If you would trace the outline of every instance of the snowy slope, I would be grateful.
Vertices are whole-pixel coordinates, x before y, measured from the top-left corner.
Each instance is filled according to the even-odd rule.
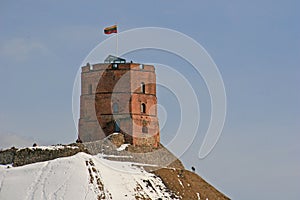
[[[174,199],[175,196],[171,194],[161,180],[152,173],[145,172],[142,168],[138,167],[134,163],[113,161],[106,160],[99,155],[93,156],[83,153],[79,153],[71,157],[61,158],[49,161],[27,165],[20,167],[15,167],[7,168],[7,166],[0,165],[0,200],[19,200],[63,199],[66,200],[71,199],[89,199],[93,200],[98,199],[114,199],[118,200],[135,199],[139,197],[142,199]]]

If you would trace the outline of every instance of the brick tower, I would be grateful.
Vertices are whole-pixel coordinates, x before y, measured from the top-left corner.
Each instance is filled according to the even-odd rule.
[[[80,113],[79,126],[79,138],[84,142],[99,140],[104,138],[111,134],[116,132],[124,134],[126,142],[138,146],[150,146],[157,147],[160,141],[159,132],[159,126],[157,114],[156,79],[155,70],[154,66],[135,63],[126,63],[125,59],[109,56],[104,63],[91,65],[82,66],[81,81]]]

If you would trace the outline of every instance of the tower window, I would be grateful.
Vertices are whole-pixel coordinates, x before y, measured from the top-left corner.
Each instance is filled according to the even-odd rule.
[[[143,102],[141,105],[141,113],[146,113],[146,106]]]
[[[148,133],[148,127],[144,126],[142,128],[142,133]]]
[[[88,94],[92,94],[92,84],[90,84],[88,90]]]
[[[112,66],[113,69],[117,69],[118,68],[118,64],[117,63],[113,63]]]
[[[115,133],[119,133],[120,132],[120,128],[119,123],[120,122],[116,121],[114,123],[114,131]]]
[[[117,103],[113,103],[113,113],[118,113],[119,111],[119,107]]]
[[[145,93],[145,83],[143,81],[141,84],[141,91],[144,95]]]

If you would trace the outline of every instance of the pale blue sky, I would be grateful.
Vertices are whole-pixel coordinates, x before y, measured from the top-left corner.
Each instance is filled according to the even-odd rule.
[[[41,144],[68,143],[76,139],[76,131],[72,117],[72,88],[76,73],[82,61],[93,48],[107,37],[101,33],[105,27],[118,22],[120,31],[141,27],[153,26],[173,29],[184,33],[193,38],[205,48],[216,63],[222,75],[227,95],[228,110],[224,130],[217,145],[208,157],[203,160],[198,159],[199,146],[203,138],[201,131],[192,145],[182,158],[187,168],[195,166],[198,173],[222,191],[234,199],[250,200],[255,199],[300,199],[300,158],[300,95],[299,91],[300,73],[300,26],[299,1],[257,1],[178,1],[179,3],[170,0],[160,1],[90,1],[26,0],[14,1],[2,0],[0,4],[0,64],[1,68],[0,79],[0,149],[10,142],[17,144],[32,144],[33,140]],[[163,63],[173,66],[193,82],[197,77],[190,72],[188,64],[169,54],[150,51],[142,51],[128,54],[126,58],[142,62]],[[200,96],[205,89],[204,83],[200,81],[197,96],[203,100],[201,104],[205,113],[210,111],[204,106],[210,102],[206,95]],[[165,143],[173,136],[167,131],[177,127],[172,125],[178,122],[178,118],[172,117],[165,129],[168,133],[161,137]],[[160,87],[158,95],[161,103],[167,106],[169,93]],[[203,118],[203,130],[209,116]],[[173,112],[172,116],[176,116],[177,108]],[[172,105],[176,106],[175,97]]]

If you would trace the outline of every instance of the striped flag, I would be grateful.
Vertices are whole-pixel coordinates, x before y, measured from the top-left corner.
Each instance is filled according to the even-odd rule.
[[[117,33],[117,25],[112,25],[114,26],[106,27],[104,30],[104,34],[108,34]]]

